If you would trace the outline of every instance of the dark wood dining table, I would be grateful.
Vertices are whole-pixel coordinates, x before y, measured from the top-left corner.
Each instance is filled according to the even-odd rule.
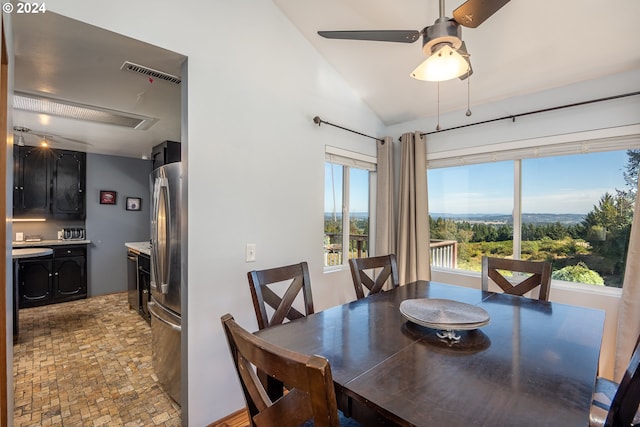
[[[261,337],[283,347],[306,354],[325,356],[330,361],[339,409],[366,425],[438,426],[587,426],[597,370],[604,324],[605,313],[599,310],[496,293],[434,282],[418,281],[398,288],[325,310],[297,320],[255,332]],[[407,321],[398,308],[403,300],[433,298],[458,301],[483,308],[490,316],[490,323],[475,330],[458,331],[459,342],[437,338],[438,331]]]

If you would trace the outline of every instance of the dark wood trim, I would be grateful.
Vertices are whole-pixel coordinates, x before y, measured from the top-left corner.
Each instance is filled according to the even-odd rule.
[[[245,427],[249,426],[249,421],[248,414],[246,408],[243,408],[230,414],[221,419],[210,424],[206,427]]]
[[[8,127],[8,82],[9,60],[6,43],[4,20],[2,20],[1,32],[0,37],[1,41],[0,66],[0,142],[3,142],[0,146],[0,217],[7,218],[7,152],[12,148],[11,144],[6,144],[8,137],[7,133]],[[8,426],[8,392],[9,388],[7,372],[8,368],[7,345],[7,302],[6,298],[7,286],[6,280],[7,274],[6,262],[0,262],[0,329],[1,333],[0,344],[0,396],[0,426]],[[4,226],[0,227],[0,253],[7,257],[7,249],[6,245],[7,235],[7,229],[11,223],[5,222]]]

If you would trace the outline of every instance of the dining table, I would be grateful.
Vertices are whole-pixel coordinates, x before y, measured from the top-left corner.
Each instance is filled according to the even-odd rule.
[[[257,336],[285,348],[305,354],[321,355],[330,362],[339,410],[366,426],[389,425],[416,426],[588,426],[606,314],[601,310],[546,301],[429,281],[417,281],[396,288],[318,312],[296,320],[254,332]],[[447,327],[413,318],[400,309],[403,301],[449,302],[486,313],[487,319],[470,328],[461,327],[446,334]]]

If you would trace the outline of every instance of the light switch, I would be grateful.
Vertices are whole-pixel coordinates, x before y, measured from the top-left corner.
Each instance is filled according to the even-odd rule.
[[[252,243],[247,243],[246,248],[246,262],[255,262],[256,260],[256,244]]]

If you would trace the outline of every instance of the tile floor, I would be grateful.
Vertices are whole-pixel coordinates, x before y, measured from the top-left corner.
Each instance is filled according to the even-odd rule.
[[[128,427],[155,426],[171,427],[180,426],[180,408],[162,391],[152,368],[151,337],[150,327],[140,316],[128,307],[127,294],[124,292],[77,301],[19,310],[20,338],[14,346],[14,427],[41,426],[124,426]]]

